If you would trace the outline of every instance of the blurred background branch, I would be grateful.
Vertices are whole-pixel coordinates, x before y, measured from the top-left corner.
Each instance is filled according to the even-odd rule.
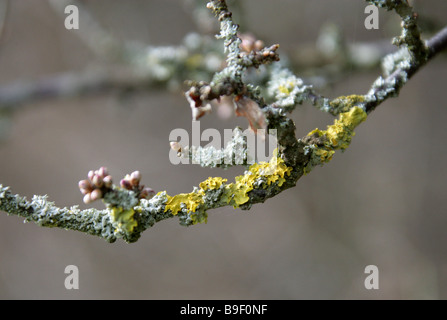
[[[181,88],[185,79],[196,80],[208,79],[223,66],[225,58],[220,49],[219,42],[210,36],[216,29],[209,15],[205,17],[206,9],[201,1],[186,1],[185,5],[193,14],[201,35],[193,33],[184,38],[183,44],[176,46],[151,46],[146,43],[131,41],[120,41],[104,28],[99,21],[82,2],[50,0],[49,2],[56,13],[64,17],[64,7],[69,4],[75,4],[79,7],[83,31],[74,33],[95,53],[102,63],[80,72],[75,71],[57,75],[49,75],[33,81],[26,81],[0,86],[0,110],[12,110],[16,107],[36,100],[79,96],[104,93],[112,90],[119,91],[148,90],[155,87],[177,90]],[[285,52],[281,52],[281,59],[315,88],[323,88],[331,85],[356,72],[365,72],[379,67],[382,59],[385,55],[393,52],[395,47],[388,40],[349,43],[337,25],[329,23],[323,26],[315,44],[302,45],[287,56]],[[4,5],[4,22],[6,19],[9,5],[7,0]],[[242,7],[235,1],[235,12],[241,11]]]

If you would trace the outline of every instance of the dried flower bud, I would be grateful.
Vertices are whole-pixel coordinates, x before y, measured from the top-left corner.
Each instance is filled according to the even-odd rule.
[[[261,50],[264,46],[264,44],[261,40],[257,40],[252,34],[243,33],[245,34],[240,34],[239,36],[241,40],[240,49],[248,53],[253,51],[257,51]]]
[[[267,125],[266,118],[263,112],[259,106],[256,102],[246,97],[242,96],[237,96],[234,100],[236,107],[235,112],[237,116],[242,116],[248,119],[250,127],[256,134],[257,129],[266,129]]]
[[[211,86],[209,85],[207,85],[200,88],[200,98],[203,102],[203,100],[207,100],[209,95],[211,92]]]
[[[212,109],[210,104],[208,103],[204,106],[196,107],[192,108],[192,117],[194,121],[198,120],[206,114],[210,113]]]

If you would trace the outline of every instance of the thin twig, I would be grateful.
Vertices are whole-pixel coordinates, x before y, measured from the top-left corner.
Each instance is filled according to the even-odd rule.
[[[429,53],[428,58],[431,59],[442,51],[446,49],[447,49],[447,27],[445,27],[430,39],[427,42],[427,46],[429,50]]]

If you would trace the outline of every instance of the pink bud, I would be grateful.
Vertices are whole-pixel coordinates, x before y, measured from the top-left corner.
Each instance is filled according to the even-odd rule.
[[[137,186],[139,183],[141,179],[141,173],[139,171],[135,171],[131,173],[130,177],[130,181],[133,186]]]
[[[102,178],[106,177],[107,175],[108,177],[108,171],[106,167],[100,167],[100,169],[98,171],[98,175]]]
[[[103,186],[103,179],[102,177],[98,175],[94,175],[92,179],[92,183],[97,187],[99,188]]]
[[[132,186],[129,180],[125,179],[122,179],[120,182],[121,187],[125,189],[130,190],[132,189]]]
[[[83,202],[86,204],[88,204],[92,202],[91,195],[91,193],[87,193],[87,195],[86,193],[83,199]]]
[[[89,181],[87,180],[82,180],[80,181],[79,181],[78,185],[80,189],[84,189],[86,190],[91,189],[92,186],[91,185]]]
[[[88,173],[88,177],[91,181],[92,180],[95,174],[96,173],[92,170],[91,169]]]
[[[147,187],[143,189],[140,193],[140,198],[144,198],[149,199],[151,198],[155,195],[155,191],[152,189]]]
[[[94,190],[90,193],[91,201],[94,201],[99,199],[102,198],[102,193],[100,189],[96,189]]]
[[[110,188],[112,185],[112,177],[110,175],[106,175],[108,176],[105,176],[103,180],[105,187]]]
[[[256,40],[254,44],[254,50],[258,51],[262,49],[264,46],[264,42],[261,40]]]

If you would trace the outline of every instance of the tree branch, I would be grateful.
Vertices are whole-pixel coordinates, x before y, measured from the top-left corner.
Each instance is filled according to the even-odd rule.
[[[118,237],[128,242],[135,242],[143,231],[164,219],[178,217],[181,225],[189,226],[206,221],[208,209],[231,205],[236,208],[249,209],[253,204],[261,203],[296,184],[297,180],[317,166],[329,162],[337,150],[345,150],[350,144],[356,127],[383,101],[398,94],[401,87],[424,65],[447,46],[447,29],[442,30],[425,44],[420,38],[414,13],[406,1],[398,0],[376,0],[370,2],[390,10],[395,10],[404,21],[402,34],[396,42],[402,49],[385,57],[383,63],[385,78],[379,77],[366,95],[343,96],[330,100],[316,94],[284,66],[270,68],[268,89],[264,96],[254,90],[255,85],[241,81],[243,73],[257,61],[261,63],[277,61],[277,53],[271,47],[244,55],[241,51],[237,27],[233,20],[224,0],[210,0],[208,6],[218,17],[221,24],[221,35],[228,51],[226,67],[215,75],[211,83],[200,82],[193,85],[186,95],[192,108],[201,107],[203,102],[222,96],[234,96],[234,101],[247,108],[251,102],[240,96],[250,94],[260,103],[249,107],[264,115],[270,129],[277,129],[278,148],[269,162],[260,162],[252,165],[232,182],[220,177],[211,177],[201,183],[190,192],[171,196],[162,191],[153,196],[139,184],[141,178],[138,172],[128,175],[117,185],[113,185],[111,178],[104,168],[88,173],[88,180],[82,180],[79,184],[85,203],[101,198],[107,208],[103,210],[89,209],[80,211],[77,207],[58,208],[44,196],[35,196],[30,200],[11,193],[8,187],[0,186],[0,209],[10,214],[21,216],[42,226],[62,228],[84,232],[101,237],[113,243]],[[295,123],[286,115],[305,100],[313,101],[323,110],[339,116],[326,130],[315,129],[299,140],[295,135]]]
[[[374,97],[369,99],[365,106],[365,110],[368,114],[375,109],[379,104],[390,97],[394,97],[397,96],[400,90],[407,81],[423,66],[430,60],[434,58],[439,53],[447,48],[447,27],[445,27],[426,42],[427,53],[427,58],[406,63],[400,64],[401,66],[396,69],[384,79],[379,77],[368,94],[368,97]],[[405,56],[405,51],[399,51],[398,55],[403,53]],[[399,65],[394,60],[392,65]]]
[[[428,58],[431,59],[435,57],[439,53],[447,48],[447,27],[445,27],[430,39],[428,40],[426,45],[427,45],[429,51]]]

